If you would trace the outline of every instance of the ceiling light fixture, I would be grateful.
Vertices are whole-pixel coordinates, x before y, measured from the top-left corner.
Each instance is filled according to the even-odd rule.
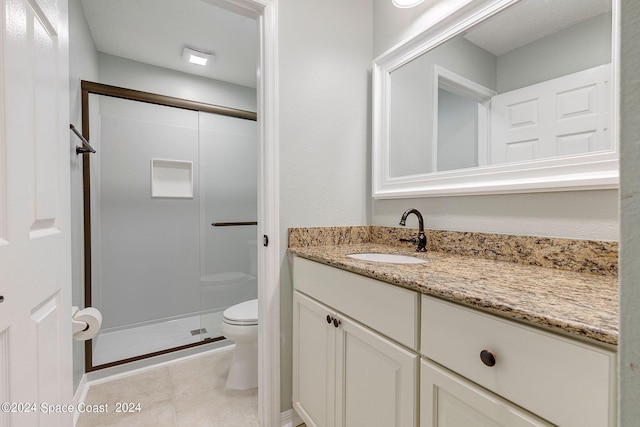
[[[410,8],[418,5],[424,1],[425,0],[392,0],[393,3],[396,7],[401,8]]]
[[[201,66],[205,66],[209,64],[214,60],[215,56],[213,53],[197,50],[185,46],[183,50],[183,60],[187,61],[187,62]]]

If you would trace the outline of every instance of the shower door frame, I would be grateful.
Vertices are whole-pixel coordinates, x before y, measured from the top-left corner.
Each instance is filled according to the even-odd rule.
[[[248,120],[257,121],[257,113],[250,111],[231,108],[179,98],[130,89],[98,83],[82,80],[81,85],[82,119],[82,135],[90,141],[90,128],[89,95],[99,95],[140,102],[200,112],[204,112]],[[86,152],[83,156],[83,204],[84,214],[84,303],[85,307],[92,307],[92,277],[91,224],[90,157]],[[90,372],[169,353],[215,342],[225,339],[223,336],[183,345],[94,366],[92,340],[85,341],[85,371]]]

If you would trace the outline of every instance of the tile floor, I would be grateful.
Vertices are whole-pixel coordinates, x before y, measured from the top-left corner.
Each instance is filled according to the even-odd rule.
[[[225,383],[232,356],[232,350],[225,350],[212,354],[158,367],[141,373],[92,386],[84,402],[88,405],[108,405],[109,413],[84,413],[80,415],[77,427],[222,427],[246,427],[259,426],[257,415],[257,389],[245,391],[226,390]],[[116,403],[128,403],[140,404],[140,411],[131,413],[115,413]]]

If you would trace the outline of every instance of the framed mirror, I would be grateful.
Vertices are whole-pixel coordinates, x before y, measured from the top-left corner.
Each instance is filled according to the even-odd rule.
[[[383,54],[373,63],[373,197],[378,198],[508,193],[618,188],[618,13],[617,0],[475,0],[426,31]]]

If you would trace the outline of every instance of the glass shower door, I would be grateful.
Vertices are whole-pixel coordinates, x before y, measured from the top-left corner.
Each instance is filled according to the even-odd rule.
[[[211,339],[221,335],[222,312],[227,308],[238,303],[257,298],[257,186],[258,150],[257,125],[256,121],[199,112],[201,228],[200,272],[201,332],[202,339]]]
[[[91,292],[92,304],[103,313],[103,324],[100,332],[92,342],[92,366],[98,366],[138,357],[197,342],[199,337],[191,335],[191,331],[200,329],[199,311],[200,307],[199,275],[200,237],[199,221],[200,217],[198,119],[198,112],[99,95],[91,95],[99,98],[92,113],[92,141],[100,145],[91,160],[91,225],[92,269]]]

